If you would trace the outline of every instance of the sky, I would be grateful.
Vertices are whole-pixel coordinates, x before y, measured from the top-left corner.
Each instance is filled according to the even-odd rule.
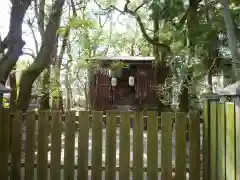
[[[9,1],[4,0],[4,1],[1,2],[0,11],[0,33],[2,38],[6,36],[8,29],[9,23],[9,19],[10,5]]]
[[[4,39],[5,38],[7,34],[9,29],[9,25],[10,13],[11,4],[9,0],[3,0],[1,1],[0,12],[0,34],[2,39]],[[27,49],[33,49],[33,47],[35,47],[31,32],[27,25],[24,22],[22,27],[23,29],[23,35],[22,37],[26,44],[24,47],[24,52],[31,52]],[[28,55],[22,55],[19,60],[21,61],[24,60],[28,60],[32,58]]]
[[[11,5],[10,0],[1,0],[0,13],[0,34],[2,39],[4,39],[6,36],[8,32],[9,27],[10,11]],[[126,27],[125,29],[124,25],[128,28],[129,26],[133,27],[133,22],[135,21],[131,21],[128,17],[128,21],[126,23],[125,18],[126,17],[121,16],[119,20],[119,14],[120,13],[116,12],[113,15],[113,22],[117,22],[113,24],[115,25],[114,29],[117,29],[120,34],[122,30],[122,32],[126,32]],[[23,51],[26,52],[30,52],[29,49],[34,50],[35,45],[33,39],[33,37],[29,28],[27,24],[25,23],[23,23],[23,35],[22,37],[26,44]],[[22,55],[22,57],[20,57],[20,61],[21,60],[31,59],[32,58],[28,55]],[[122,4],[120,3],[121,4],[117,5],[121,10],[122,8]],[[122,21],[123,24],[120,24],[118,20]],[[90,5],[91,7],[92,9],[92,5]],[[29,12],[28,15],[30,14]]]
[[[0,13],[0,35],[3,40],[6,36],[8,32],[9,28],[10,13],[11,9],[11,5],[10,0],[1,0]],[[23,33],[22,37],[26,44],[25,45],[23,49],[23,52],[27,52],[25,51],[32,52],[26,49],[36,50],[35,49],[35,45],[32,34],[27,24],[25,23],[24,22],[22,27],[23,29]],[[31,62],[32,61],[32,57],[23,54],[19,59],[18,62],[18,70],[17,79],[19,80],[21,72],[21,71],[24,66],[21,65],[21,69],[20,67],[20,63],[27,60],[28,62],[30,61]],[[117,29],[118,32],[126,32],[124,25],[120,25],[118,21],[118,17],[119,13],[114,13],[113,18],[116,23],[114,29]],[[31,18],[31,14],[29,13],[28,12],[26,16],[25,14],[25,20],[27,16],[30,16]],[[126,24],[132,24],[131,20],[127,22],[124,23]],[[40,39],[40,37],[41,36],[37,35],[39,37],[36,37]],[[90,8],[94,7],[90,5],[91,6]],[[121,17],[120,21],[122,19]]]

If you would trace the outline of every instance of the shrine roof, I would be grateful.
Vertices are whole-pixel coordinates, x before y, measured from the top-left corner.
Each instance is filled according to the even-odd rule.
[[[88,58],[87,61],[91,60],[100,61],[134,61],[132,62],[141,61],[150,61],[150,62],[155,60],[156,59],[152,56],[106,56],[102,57],[96,57]]]
[[[0,82],[0,92],[3,93],[7,93],[11,92],[11,89],[10,89],[6,87],[2,84]]]

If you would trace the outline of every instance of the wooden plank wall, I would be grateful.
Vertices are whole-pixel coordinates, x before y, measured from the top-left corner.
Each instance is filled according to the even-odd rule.
[[[119,112],[109,111],[106,115],[106,126],[104,126],[103,119],[103,113],[99,111],[91,112],[79,112],[79,116],[76,116],[75,112],[69,111],[63,116],[61,112],[53,111],[41,111],[37,113],[33,111],[26,114],[18,112],[11,119],[8,110],[1,110],[0,117],[0,175],[1,179],[6,179],[10,176],[12,180],[29,179],[72,180],[79,179],[88,180],[90,175],[92,180],[101,180],[103,175],[108,180],[115,180],[117,175],[119,180],[125,180],[131,177],[135,180],[141,180],[144,176],[150,180],[156,180],[160,179],[169,180],[200,180],[200,117],[196,114],[190,113],[189,115],[182,113],[175,114],[166,112],[162,114],[159,121],[158,113],[154,111],[149,111],[145,117],[142,112]],[[9,147],[9,120],[13,120],[12,133],[12,145]],[[144,142],[145,134],[147,137],[147,161],[144,165]],[[106,129],[106,146],[103,146],[103,133],[102,129]],[[228,151],[232,150],[231,141],[231,133],[226,143],[229,143]],[[116,160],[116,149],[119,145],[119,164]],[[131,164],[130,151],[130,147],[132,141],[133,162]],[[144,132],[144,119],[147,119],[147,132]],[[232,157],[229,156],[226,162],[228,166]],[[188,127],[189,129],[189,138],[186,138],[186,133]],[[176,141],[173,149],[172,142],[174,136]],[[26,133],[21,131],[23,126],[26,126]],[[102,156],[103,148],[105,148],[106,156]],[[91,164],[90,165],[87,158],[91,155]],[[227,171],[227,176],[232,177],[232,173]],[[64,154],[63,162],[59,159]],[[21,138],[26,135],[26,141]],[[160,122],[161,130],[157,127]],[[60,152],[62,147],[65,152]],[[230,122],[227,126],[233,126]],[[116,120],[118,115],[120,121]],[[119,139],[119,143],[117,146],[117,139]],[[186,155],[189,150],[189,157]],[[133,123],[133,128],[129,125]],[[92,140],[90,145],[88,140]],[[159,146],[159,141],[161,144],[161,149]],[[117,129],[121,130],[118,134]],[[79,139],[76,141],[76,135]],[[74,158],[77,153],[77,159]],[[33,172],[37,169],[37,173]],[[91,148],[91,154],[89,152]]]
[[[110,81],[109,76],[109,72],[107,68],[101,68],[96,75],[96,81],[95,92],[95,96],[94,98],[96,102],[94,109],[97,110],[104,110],[109,109],[110,105],[109,99],[110,87],[111,82]]]

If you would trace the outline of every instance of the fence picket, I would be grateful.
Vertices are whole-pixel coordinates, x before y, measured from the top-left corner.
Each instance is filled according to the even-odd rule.
[[[103,116],[102,112],[92,112],[92,170],[91,179],[94,180],[101,180],[102,178],[102,170],[101,172],[102,164],[102,114]]]
[[[155,180],[159,179],[158,178],[158,116],[157,118],[158,113],[155,111],[150,111],[152,112],[148,112],[147,117],[147,139],[147,175],[148,179]]]
[[[21,166],[21,151],[22,133],[22,122],[23,118],[22,113],[18,111],[13,118],[12,123],[12,137],[11,154],[12,171],[11,174],[11,180],[20,180],[21,178],[21,174],[20,170]]]
[[[216,178],[217,163],[216,158],[216,150],[217,143],[216,145],[217,131],[217,107],[216,102],[211,102],[210,105],[210,120],[211,118],[210,125],[211,129],[210,130],[210,142],[211,146],[210,151],[210,180],[215,180]]]
[[[85,111],[87,112],[80,111],[82,112],[79,112],[79,121],[78,119],[79,125],[79,130],[78,149],[78,179],[85,180],[89,179],[88,178],[88,150],[89,132],[89,112]]]
[[[52,115],[51,134],[51,156],[50,175],[50,179],[53,180],[58,180],[60,179],[60,175],[61,157],[61,139],[62,125],[61,127],[62,119],[62,113],[59,111],[52,111]]]
[[[10,126],[10,116],[9,111],[10,110],[1,108],[0,111],[0,161],[1,159],[0,166],[0,175],[1,179],[8,179],[8,164],[9,152],[9,148]]]
[[[134,121],[133,134],[133,180],[142,180],[143,178],[143,117],[142,113],[138,112],[137,112],[133,114],[135,115],[134,116],[133,123]]]
[[[111,111],[107,113],[107,117],[106,142],[106,164],[105,179],[108,180],[115,180],[116,178],[116,117],[117,113],[112,111],[111,113]]]
[[[186,113],[177,113],[175,114],[176,120],[174,121],[176,121],[175,125],[176,129],[175,140],[176,138],[176,147],[175,151],[176,155],[175,165],[176,169],[175,178],[177,180],[186,180],[186,138],[187,122]]]
[[[71,111],[67,111],[69,112],[66,112],[65,126],[65,140],[64,159],[64,180],[70,180],[74,179],[74,159],[75,151],[74,153],[75,147],[75,139],[76,123],[75,125],[76,117],[75,112]]]
[[[128,112],[121,112],[120,115],[120,155],[119,164],[120,168],[119,177],[120,180],[127,180],[129,179],[130,155],[130,113]]]
[[[217,137],[218,135],[217,142],[218,156],[217,161],[218,166],[217,164],[218,171],[217,169],[218,175],[217,179],[220,180],[225,180],[225,175],[226,169],[225,171],[226,166],[225,161],[226,156],[225,151],[225,114],[224,103],[222,103],[217,105],[218,122],[217,125]]]
[[[161,128],[162,132],[161,137],[161,179],[167,180],[171,180],[172,178],[172,113],[163,112],[161,115]]]
[[[234,98],[235,100],[235,120],[236,118],[235,124],[236,142],[235,140],[236,146],[235,144],[236,150],[236,178],[237,180],[240,179],[240,120],[239,122],[240,116],[240,97]]]
[[[203,127],[203,179],[205,180],[209,180],[209,176],[210,160],[209,152],[210,148],[209,146],[210,146],[209,142],[210,136],[210,126],[209,121],[210,123],[209,116],[209,112],[210,114],[209,108],[209,104],[208,100],[205,100],[204,104],[203,117],[204,126]]]
[[[41,111],[39,112],[38,123],[38,143],[37,166],[37,179],[40,180],[47,179],[47,168],[48,162],[47,162],[48,144],[48,130],[49,111]]]
[[[235,112],[234,114],[235,108],[234,103],[226,103],[226,142],[226,179],[229,180],[235,180],[236,178],[236,169],[235,165],[236,161],[235,147]]]
[[[196,113],[189,113],[189,141],[190,145],[189,158],[190,159],[189,166],[189,180],[200,180],[200,119],[198,114]]]
[[[28,112],[27,111],[26,118],[26,146],[25,153],[26,151],[25,160],[25,180],[30,180],[34,179],[34,155],[36,146],[35,143],[35,122],[36,112],[32,111]]]

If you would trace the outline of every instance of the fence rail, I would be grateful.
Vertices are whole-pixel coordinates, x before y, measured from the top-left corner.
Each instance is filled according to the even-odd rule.
[[[1,179],[8,179],[10,173],[11,180],[20,180],[21,176],[26,180],[31,180],[35,179],[42,180],[48,179],[48,176],[52,180],[60,180],[60,169],[64,170],[63,180],[72,180],[76,179],[75,175],[77,174],[77,179],[85,180],[89,179],[89,170],[91,170],[91,179],[96,180],[102,179],[102,174],[105,174],[105,180],[114,180],[118,171],[118,175],[117,179],[125,180],[130,178],[134,180],[140,180],[145,178],[143,172],[146,171],[146,179],[152,180],[156,180],[160,178],[163,180],[186,180],[184,179],[196,180],[200,179],[201,160],[200,143],[200,119],[198,114],[190,113],[188,117],[185,113],[176,113],[173,118],[172,113],[161,113],[160,125],[157,112],[153,111],[147,112],[147,131],[144,130],[144,117],[142,112],[118,112],[110,111],[106,113],[106,129],[103,125],[103,112],[91,112],[91,117],[89,112],[81,111],[77,117],[74,111],[66,112],[64,122],[61,112],[53,111],[39,111],[36,122],[36,112],[27,112],[25,115],[18,112],[10,116],[8,109],[2,109],[0,113],[0,175]],[[120,122],[120,128],[117,127],[117,117],[119,113]],[[64,149],[63,164],[61,160],[62,149]],[[24,167],[24,174],[21,173],[21,167]],[[133,128],[131,128],[130,121],[133,121]],[[26,127],[26,132],[22,131],[23,127]],[[37,169],[37,174],[34,174],[34,169]],[[157,127],[161,125],[161,131]],[[188,130],[188,138],[185,137]],[[64,141],[62,148],[62,136]],[[91,155],[91,163],[88,162]],[[91,119],[92,126],[89,125]],[[78,126],[75,125],[78,120]]]

